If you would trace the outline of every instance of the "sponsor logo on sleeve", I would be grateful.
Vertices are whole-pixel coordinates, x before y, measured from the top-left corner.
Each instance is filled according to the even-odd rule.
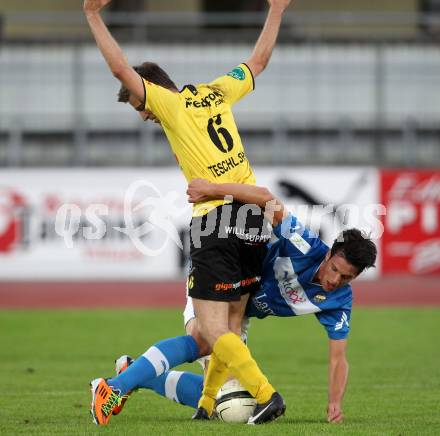
[[[243,81],[245,78],[246,77],[245,72],[241,67],[237,67],[235,68],[227,74],[228,76],[232,77],[237,80]]]

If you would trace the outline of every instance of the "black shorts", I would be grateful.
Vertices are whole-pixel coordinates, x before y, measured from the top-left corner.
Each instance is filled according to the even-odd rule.
[[[238,301],[241,295],[254,292],[259,289],[262,270],[263,259],[267,251],[266,244],[270,238],[270,233],[262,211],[257,215],[253,215],[249,208],[253,206],[234,203],[218,207],[202,217],[193,217],[191,224],[190,267],[187,285],[189,296],[199,299],[215,301]]]

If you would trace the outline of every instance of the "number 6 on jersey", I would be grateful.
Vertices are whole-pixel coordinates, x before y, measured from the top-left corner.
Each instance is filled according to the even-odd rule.
[[[234,143],[231,135],[227,129],[223,127],[220,127],[216,130],[214,123],[219,126],[222,122],[220,113],[212,118],[208,120],[207,130],[211,140],[214,144],[221,152],[226,153],[230,152],[233,148]],[[227,149],[225,149],[221,139],[220,134],[222,135],[227,145]]]

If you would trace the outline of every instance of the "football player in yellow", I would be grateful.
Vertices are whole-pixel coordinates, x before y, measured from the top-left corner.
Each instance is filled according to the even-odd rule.
[[[207,84],[187,85],[180,91],[165,71],[155,64],[147,63],[132,68],[100,16],[100,11],[112,0],[85,0],[83,8],[96,42],[112,73],[122,84],[118,100],[127,101],[146,119],[158,120],[165,132],[178,162],[188,182],[195,178],[203,178],[213,182],[255,184],[255,178],[244,151],[231,109],[234,104],[254,88],[254,80],[264,69],[268,63],[277,38],[283,14],[291,0],[268,0],[269,9],[265,24],[250,58],[225,75]],[[240,216],[240,203],[227,204],[224,200],[208,200],[195,205],[191,225],[191,267],[188,279],[188,294],[192,297],[199,330],[212,351],[203,393],[194,419],[209,419],[213,408],[217,391],[227,378],[229,370],[257,400],[257,407],[249,423],[257,424],[273,420],[284,413],[285,405],[281,396],[272,386],[258,367],[245,344],[231,330],[232,319],[241,319],[249,294],[256,290],[261,272],[261,255],[268,237],[263,231],[263,216]],[[92,381],[92,413],[96,424],[106,424],[126,393],[121,386],[109,386],[103,378]],[[131,367],[139,369],[160,365],[162,351],[157,354],[140,357]],[[256,235],[250,229],[260,228],[260,234]],[[224,220],[228,216],[227,226]]]

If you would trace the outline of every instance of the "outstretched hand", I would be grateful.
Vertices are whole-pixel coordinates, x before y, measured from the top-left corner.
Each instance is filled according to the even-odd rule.
[[[191,181],[188,186],[187,192],[188,198],[189,203],[196,203],[210,199],[211,187],[212,184],[207,180],[205,179],[196,178]]]
[[[84,12],[94,12],[96,13],[103,9],[103,8],[111,2],[111,0],[84,0],[83,7]]]
[[[271,8],[272,7],[276,7],[284,11],[289,5],[291,2],[291,0],[267,0]]]

